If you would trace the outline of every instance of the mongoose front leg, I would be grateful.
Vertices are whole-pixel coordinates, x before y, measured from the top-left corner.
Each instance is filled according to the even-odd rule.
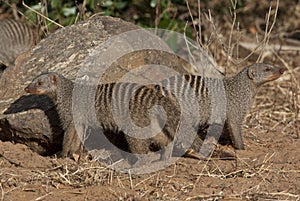
[[[234,122],[231,120],[230,119],[232,118],[229,118],[229,122],[228,120],[227,125],[230,137],[232,139],[233,147],[239,150],[244,150],[244,143],[241,130],[242,130],[241,128],[242,122]]]
[[[73,140],[75,129],[74,127],[69,127],[67,131],[65,131],[63,139],[62,148],[62,150],[60,154],[63,157],[67,157],[69,154],[70,148]]]

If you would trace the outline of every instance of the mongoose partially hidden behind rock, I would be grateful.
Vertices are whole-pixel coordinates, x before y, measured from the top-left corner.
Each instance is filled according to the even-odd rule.
[[[6,67],[13,66],[17,57],[21,54],[30,50],[37,41],[37,39],[36,35],[31,28],[30,28],[24,24],[11,19],[2,19],[4,20],[0,20],[0,62],[3,66],[0,69],[0,74],[4,69]]]
[[[241,132],[242,123],[251,104],[254,96],[261,85],[265,83],[279,78],[286,69],[266,64],[261,63],[248,66],[234,76],[222,79],[210,78],[192,75],[178,75],[162,81],[161,84],[143,86],[134,91],[133,89],[139,85],[131,83],[103,84],[98,86],[95,99],[95,108],[97,117],[103,129],[118,133],[122,132],[126,134],[126,128],[120,128],[114,119],[113,112],[117,106],[122,106],[123,101],[129,101],[129,109],[130,117],[134,123],[141,127],[149,125],[150,121],[156,118],[159,125],[158,127],[162,126],[162,131],[155,136],[147,139],[142,139],[124,136],[128,144],[123,149],[135,153],[139,153],[143,154],[159,150],[168,145],[175,139],[174,146],[180,146],[179,144],[192,135],[188,132],[199,132],[204,125],[220,124],[222,133],[227,132],[232,140],[233,146],[237,149],[244,149],[243,138]],[[65,134],[62,155],[71,155],[80,150],[80,141],[77,137],[72,118],[72,93],[74,86],[73,82],[56,73],[47,73],[39,76],[32,81],[25,89],[26,92],[34,94],[47,94],[56,101],[58,110],[66,133]],[[165,124],[160,125],[160,120],[158,115],[151,119],[149,113],[150,109],[156,105],[162,106],[167,117]],[[188,146],[190,142],[183,146],[184,151],[191,149],[198,153],[203,142],[196,134],[196,138],[190,148]],[[191,129],[183,135],[176,136],[183,121]],[[170,149],[165,149],[161,158],[169,157]],[[196,102],[190,101],[194,94],[196,98]],[[193,112],[195,103],[198,107]],[[189,114],[182,118],[184,113]],[[222,123],[226,124],[223,130]],[[114,98],[116,103],[112,104]],[[195,112],[200,115],[193,115]],[[115,135],[117,138],[122,135]],[[192,109],[188,109],[189,105]]]
[[[97,118],[104,132],[112,143],[124,151],[128,151],[132,153],[141,154],[146,154],[150,152],[160,151],[172,141],[179,123],[179,106],[176,100],[172,100],[168,97],[163,95],[161,90],[153,85],[145,86],[141,86],[135,83],[110,83],[97,86],[97,92],[95,98],[95,107]],[[46,94],[54,100],[57,106],[58,112],[60,116],[65,133],[63,144],[62,156],[69,156],[73,157],[81,152],[82,148],[79,137],[77,135],[73,119],[72,108],[72,95],[74,87],[74,83],[61,75],[56,73],[47,73],[39,76],[35,79],[25,89],[26,92],[33,94]],[[151,122],[151,109],[157,105],[162,106],[167,116],[167,121],[161,132],[154,136],[146,139],[140,139],[124,134],[133,128],[127,126],[128,122],[128,118],[132,119],[134,124],[141,128],[147,127]],[[160,117],[154,117],[154,121],[157,120],[155,127],[160,125]],[[129,103],[129,113],[123,112],[127,109],[124,103]],[[116,119],[120,119],[120,115],[124,117],[123,122],[116,122]],[[84,86],[83,90],[88,90],[89,86]],[[167,154],[163,154],[163,158]],[[140,136],[140,138],[146,136]]]

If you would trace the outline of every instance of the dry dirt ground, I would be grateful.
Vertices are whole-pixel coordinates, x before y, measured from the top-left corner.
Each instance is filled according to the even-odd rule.
[[[264,85],[257,95],[245,122],[243,129],[243,135],[245,139],[245,150],[236,151],[236,160],[222,160],[215,158],[200,161],[195,159],[181,158],[176,163],[161,171],[142,175],[132,175],[112,170],[102,164],[85,159],[78,162],[68,159],[62,159],[54,157],[43,157],[35,153],[24,145],[10,142],[0,142],[0,200],[82,200],[300,200],[300,132],[299,128],[300,120],[299,110],[300,96],[299,88],[300,72],[299,50],[272,54],[268,59],[274,63],[288,67],[283,77],[271,83]],[[253,28],[249,25],[250,33]]]
[[[300,141],[293,122],[289,122],[288,111],[289,106],[284,94],[285,85],[281,79],[272,84],[265,86],[258,95],[245,124],[244,131],[246,150],[236,151],[237,160],[223,160],[212,158],[206,162],[188,158],[179,159],[176,163],[163,170],[153,173],[142,175],[131,175],[111,170],[100,163],[84,160],[77,163],[69,159],[58,159],[54,157],[43,157],[33,152],[24,145],[7,142],[0,142],[0,174],[1,182],[0,186],[1,200],[203,200],[280,200],[300,200]],[[278,124],[271,122],[277,117],[281,117],[278,112],[284,113]],[[273,92],[269,93],[270,87]],[[268,96],[263,95],[268,93]]]

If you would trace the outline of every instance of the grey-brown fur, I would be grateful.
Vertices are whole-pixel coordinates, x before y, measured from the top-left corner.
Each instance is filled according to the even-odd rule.
[[[4,64],[6,67],[11,66],[13,66],[17,57],[21,54],[31,49],[31,48],[36,42],[36,36],[32,29],[27,26],[24,24],[11,19],[2,19],[4,20],[0,20],[0,63]]]
[[[161,92],[153,87],[147,87],[141,86],[141,89],[137,84],[129,83],[113,83],[107,84],[99,85],[96,93],[95,106],[97,119],[100,123],[102,128],[112,142],[125,151],[130,151],[131,153],[144,154],[154,151],[158,151],[169,143],[173,139],[179,120],[177,109],[176,103],[166,97],[162,96]],[[72,110],[72,96],[74,85],[71,81],[56,73],[49,73],[39,76],[25,89],[28,93],[36,94],[46,94],[52,98],[55,102],[62,122],[65,133],[63,144],[62,156],[71,156],[75,153],[77,155],[82,148],[74,126]],[[130,101],[129,108],[133,122],[140,127],[148,126],[151,122],[148,111],[152,108],[153,105],[161,105],[167,113],[168,119],[166,125],[163,129],[163,132],[149,139],[137,139],[126,135],[124,138],[123,133],[124,129],[120,128],[114,120],[112,109],[112,100],[114,97],[112,91],[116,89],[116,93],[123,94],[114,100],[116,100],[114,107],[118,106],[123,107],[123,102]],[[115,112],[121,115],[127,115],[122,113],[123,109],[121,107],[120,110]],[[133,92],[131,97],[129,90]],[[125,138],[126,142],[120,139]],[[139,95],[143,93],[143,97]],[[147,96],[146,101],[144,98]],[[89,90],[85,88],[84,90]]]
[[[227,107],[225,127],[225,132],[228,132],[233,144],[236,149],[244,149],[244,145],[241,130],[244,119],[247,113],[260,86],[267,82],[272,81],[278,78],[283,74],[286,69],[281,67],[275,67],[271,65],[267,64],[254,64],[250,66],[245,68],[240,72],[237,75],[224,79],[224,84],[226,93],[227,103]]]
[[[166,113],[167,119],[166,123],[161,132],[154,137],[143,140],[125,136],[129,151],[133,153],[147,153],[159,150],[167,145],[176,138],[174,145],[177,147],[193,134],[187,132],[182,135],[176,136],[176,134],[183,121],[197,132],[202,127],[206,125],[219,124],[225,123],[224,133],[228,133],[236,149],[244,149],[244,145],[241,130],[242,124],[246,114],[259,87],[264,83],[276,79],[283,73],[285,69],[266,64],[255,64],[246,67],[235,76],[223,79],[203,78],[199,76],[191,75],[175,76],[161,82],[161,85],[153,85],[143,86],[139,89],[135,91],[131,97],[129,91],[139,85],[130,83],[107,84],[99,85],[96,93],[95,106],[97,118],[104,130],[112,131],[113,135],[112,139],[118,145],[118,137],[122,140],[122,136],[116,134],[123,131],[114,120],[114,116],[112,110],[112,99],[118,106],[122,107],[124,102],[129,101],[129,105],[130,117],[136,125],[143,127],[149,125],[152,120],[160,122],[159,116],[156,116],[150,120],[149,111],[154,105],[161,105]],[[74,127],[71,108],[73,83],[60,75],[53,73],[38,76],[26,89],[27,92],[38,94],[47,94],[54,99],[56,99],[57,107],[66,131],[62,153],[68,155],[77,151],[79,146]],[[194,104],[191,100],[194,94],[198,104],[197,108],[200,115],[196,120],[193,113],[197,112],[192,109]],[[202,140],[197,136],[191,148],[199,152]],[[170,149],[166,149],[161,157],[168,157],[170,153]],[[182,148],[186,150],[189,143],[182,145]],[[187,119],[181,119],[181,114],[186,115]],[[120,116],[124,115],[121,110],[117,110]],[[37,84],[41,81],[41,85]],[[184,111],[180,109],[184,107]]]
[[[133,137],[127,136],[126,139],[127,140],[129,149],[132,153],[145,154],[151,151],[157,151],[162,147],[166,146],[169,142],[173,140],[176,128],[179,122],[178,113],[180,113],[177,102],[172,100],[169,98],[162,95],[161,89],[155,89],[154,85],[144,86],[139,86],[138,84],[130,83],[114,83],[108,84],[100,85],[96,95],[95,108],[97,112],[97,118],[101,124],[104,130],[109,130],[118,133],[121,131],[127,133],[126,129],[133,131],[135,130],[128,126],[129,117],[131,119],[133,124],[142,129],[146,126],[148,126],[152,123],[151,120],[155,121],[156,120],[160,121],[158,115],[158,111],[152,119],[149,113],[153,106],[160,105],[166,113],[167,121],[164,128],[162,129],[162,133],[148,139],[137,139]],[[124,103],[129,103],[128,113],[125,111],[127,107]],[[116,122],[116,118],[119,118],[118,122]],[[135,133],[128,133],[132,135]]]
[[[63,143],[63,149],[61,155],[65,157],[67,156],[71,156],[74,154],[80,154],[81,149],[82,149],[81,145],[80,140],[77,136],[76,130],[74,126],[72,115],[72,97],[73,83],[67,79],[55,73],[50,73],[48,74],[44,74],[40,76],[32,82],[32,84],[28,86],[25,90],[33,94],[45,94],[54,100],[62,123],[63,128],[65,132]]]
[[[244,149],[244,144],[242,134],[242,125],[246,115],[260,86],[267,82],[274,80],[280,77],[285,70],[285,68],[277,67],[267,64],[259,63],[248,66],[232,77],[227,77],[222,80],[219,79],[205,78],[205,84],[211,92],[207,97],[204,93],[199,93],[199,109],[202,118],[199,126],[202,127],[214,125],[214,127],[209,127],[208,130],[211,130],[211,137],[216,137],[218,141],[218,131],[223,135],[229,135],[233,145],[237,149]],[[200,151],[200,147],[202,143],[201,139],[196,139],[192,147],[195,151]],[[212,108],[217,108],[217,113],[222,117],[225,113],[225,119],[218,120],[217,117],[213,117]],[[221,85],[224,87],[226,100],[222,97],[222,89]],[[216,104],[210,102],[213,98],[214,95],[217,102]],[[226,110],[224,112],[220,106],[220,105],[225,106]],[[212,120],[217,120],[217,122],[211,121]],[[224,83],[220,85],[220,82]]]
[[[227,77],[223,79],[209,78],[192,75],[185,75],[185,81],[195,92],[198,102],[198,109],[200,117],[195,124],[199,133],[201,127],[212,126],[207,129],[211,131],[212,137],[217,137],[217,141],[220,136],[218,136],[218,132],[223,135],[229,135],[233,145],[237,149],[244,149],[244,144],[241,130],[244,119],[260,86],[267,82],[274,80],[280,77],[285,70],[285,68],[277,67],[267,64],[260,63],[258,64],[254,64],[246,67],[237,74],[231,77]],[[183,86],[177,85],[178,81],[173,77],[163,82],[167,82],[162,85],[169,85],[169,88],[173,85],[178,96],[182,95],[182,90]],[[196,138],[191,148],[199,151],[202,144],[202,139]]]

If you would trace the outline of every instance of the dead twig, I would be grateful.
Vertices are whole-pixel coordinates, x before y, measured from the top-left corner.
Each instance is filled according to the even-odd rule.
[[[262,56],[264,52],[264,47],[268,44],[271,33],[275,25],[278,11],[279,4],[279,0],[277,0],[276,3],[275,13],[274,14],[272,23],[269,29],[268,30],[270,19],[272,8],[272,7],[270,4],[268,15],[267,13],[266,24],[265,33],[263,41],[263,45],[261,53],[257,59],[257,61],[261,61]]]
[[[52,20],[46,16],[41,13],[38,12],[31,8],[27,5],[25,4],[24,0],[22,0],[22,2],[23,6],[30,10],[31,11],[35,13],[39,16],[40,16],[45,19],[56,25],[61,28],[65,27],[56,22]]]
[[[8,158],[2,154],[0,154],[0,157],[4,158],[6,160],[13,165],[17,167],[22,167],[21,163],[14,162],[14,161]]]
[[[44,198],[45,198],[53,193],[51,192],[48,193],[33,200],[37,201],[44,200]]]
[[[0,183],[1,195],[1,201],[4,201],[5,195],[5,194],[4,190],[2,186],[2,183]]]

